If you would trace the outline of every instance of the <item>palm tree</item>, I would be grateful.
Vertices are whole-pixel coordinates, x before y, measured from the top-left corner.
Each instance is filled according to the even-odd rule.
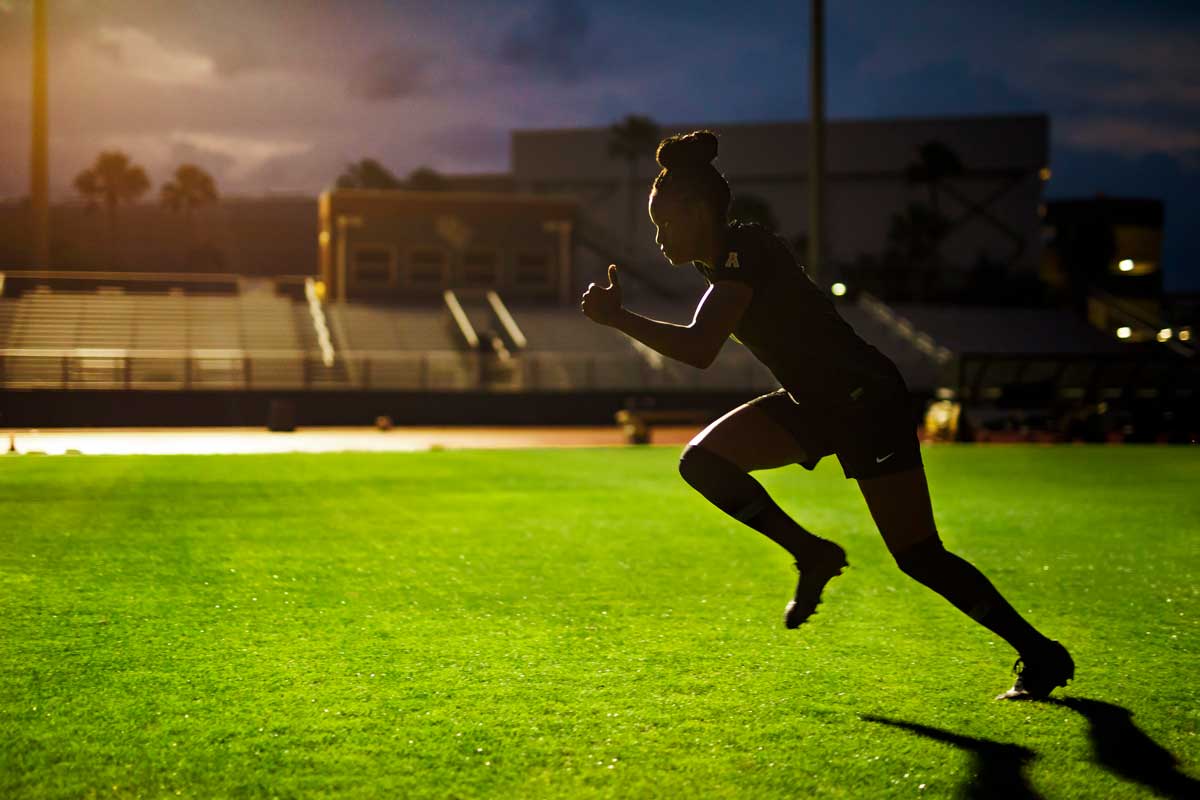
[[[916,282],[915,294],[918,299],[926,299],[937,277],[939,262],[939,248],[952,226],[945,216],[937,210],[914,202],[903,211],[892,215],[888,233],[889,259],[905,273],[905,277]]]
[[[935,140],[924,143],[918,150],[919,160],[911,163],[907,168],[907,176],[910,183],[927,183],[930,196],[930,204],[935,212],[940,212],[938,192],[941,182],[949,178],[962,175],[965,171],[964,165],[958,155],[944,143]]]
[[[402,188],[402,182],[396,176],[374,159],[367,158],[354,163],[348,164],[341,176],[337,177],[336,188],[343,189],[397,189]]]
[[[629,221],[626,247],[627,257],[632,258],[637,229],[638,211],[637,170],[640,160],[645,156],[653,157],[661,137],[659,127],[651,118],[635,115],[628,115],[621,122],[611,125],[609,132],[608,152],[611,157],[621,158],[627,161],[629,172]]]
[[[104,151],[98,157],[94,165],[78,174],[74,181],[75,188],[87,199],[89,209],[94,209],[101,203],[107,211],[109,232],[109,259],[110,267],[117,263],[117,208],[120,203],[135,201],[150,188],[150,183],[143,168],[130,163],[128,156],[119,151]]]
[[[959,157],[950,147],[939,141],[931,140],[919,147],[919,160],[909,164],[906,175],[910,183],[927,183],[930,197],[930,204],[935,212],[940,212],[939,201],[939,191],[951,198],[963,210],[947,220],[947,233],[962,226],[976,217],[981,217],[980,221],[995,229],[1011,243],[1012,249],[1005,262],[1010,266],[1018,262],[1027,245],[1025,236],[1011,227],[989,210],[1001,196],[1020,182],[1020,177],[1005,179],[1004,184],[982,201],[974,200],[947,179],[967,174],[967,170]]]
[[[441,191],[448,188],[446,180],[441,174],[429,167],[423,166],[412,171],[408,176],[404,184],[408,189],[423,191]]]
[[[892,215],[888,236],[889,243],[901,253],[907,262],[914,265],[929,261],[934,258],[942,240],[950,227],[945,217],[937,211],[921,204],[911,204],[903,212]]]
[[[190,260],[194,243],[194,230],[193,213],[196,208],[216,203],[218,198],[213,179],[209,174],[199,167],[191,164],[183,164],[177,168],[173,180],[162,185],[160,189],[160,202],[170,210],[175,212],[182,211],[186,214],[188,239],[187,244],[188,262]]]
[[[779,224],[771,206],[764,198],[753,194],[735,194],[732,200],[730,214],[733,219],[748,222],[755,222],[760,224],[772,233],[777,232],[779,228]]]

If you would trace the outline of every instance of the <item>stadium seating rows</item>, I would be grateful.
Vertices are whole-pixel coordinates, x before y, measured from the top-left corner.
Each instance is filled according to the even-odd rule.
[[[773,388],[774,378],[739,346],[728,346],[710,370],[701,371],[660,359],[621,334],[585,321],[576,308],[527,307],[510,311],[525,340],[524,352],[514,346],[509,362],[493,364],[468,347],[445,306],[387,307],[356,303],[326,305],[325,312],[337,355],[336,365],[322,365],[308,305],[265,289],[225,295],[185,292],[68,291],[39,287],[20,295],[0,298],[1,383],[9,387],[172,388],[243,388],[536,389],[559,390],[638,388]],[[504,329],[499,319],[475,323],[479,333]]]
[[[744,347],[730,342],[708,370],[697,370],[665,359],[615,331],[587,322],[576,307],[519,306],[508,309],[520,333],[515,336],[483,301],[466,304],[477,334],[502,336],[509,351],[496,358],[485,340],[482,351],[470,347],[446,306],[379,306],[357,303],[329,303],[324,310],[336,356],[333,364],[323,364],[308,304],[277,293],[269,286],[234,293],[140,292],[101,288],[95,291],[65,291],[42,286],[0,300],[0,384],[11,387],[34,386],[113,388],[317,388],[550,390],[625,389],[706,389],[769,390],[778,384]],[[923,393],[961,381],[979,401],[999,398],[1011,385],[1053,386],[1058,397],[1081,397],[1096,387],[1114,397],[1128,364],[1069,363],[1052,356],[1130,351],[1062,311],[1039,309],[992,309],[914,306],[885,307],[867,297],[859,303],[840,303],[839,312],[858,333],[896,362],[912,389]],[[665,301],[633,309],[650,316],[681,323],[691,318],[691,304]],[[1046,353],[1044,360],[1005,361],[1003,354]],[[1154,384],[1153,370],[1143,369],[1134,383]]]
[[[1104,334],[1068,311],[1050,308],[947,306],[909,304],[893,304],[891,308],[897,317],[909,320],[913,326],[956,353],[1129,353],[1131,346]]]

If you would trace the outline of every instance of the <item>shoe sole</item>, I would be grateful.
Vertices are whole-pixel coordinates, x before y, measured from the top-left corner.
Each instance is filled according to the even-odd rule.
[[[810,619],[819,611],[818,607],[823,602],[821,598],[826,587],[830,581],[843,574],[850,563],[844,559],[840,566],[824,579],[817,593],[817,598],[811,611],[802,618],[794,621],[791,618],[792,612],[796,605],[796,600],[790,601],[786,607],[784,617],[785,628],[790,630],[798,628]]]
[[[1071,664],[1066,674],[1062,680],[1053,684],[1045,694],[1035,694],[1025,690],[1019,690],[1014,687],[999,695],[994,698],[996,700],[1031,700],[1035,701],[1047,699],[1054,689],[1060,687],[1065,688],[1074,678],[1074,664],[1071,660]]]

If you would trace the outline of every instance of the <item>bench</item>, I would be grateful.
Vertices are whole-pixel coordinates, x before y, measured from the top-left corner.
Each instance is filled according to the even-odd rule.
[[[715,417],[710,411],[690,409],[667,410],[653,409],[623,409],[616,412],[615,421],[621,428],[628,444],[646,444],[650,442],[650,430],[653,425],[677,425],[706,424]]]

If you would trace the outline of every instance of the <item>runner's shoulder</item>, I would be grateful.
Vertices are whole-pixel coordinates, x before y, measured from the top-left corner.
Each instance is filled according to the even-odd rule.
[[[797,263],[794,254],[785,239],[760,223],[736,220],[730,224],[730,235],[731,249],[744,253],[746,258],[760,266],[760,270],[765,270],[767,264],[774,266],[790,266]]]

